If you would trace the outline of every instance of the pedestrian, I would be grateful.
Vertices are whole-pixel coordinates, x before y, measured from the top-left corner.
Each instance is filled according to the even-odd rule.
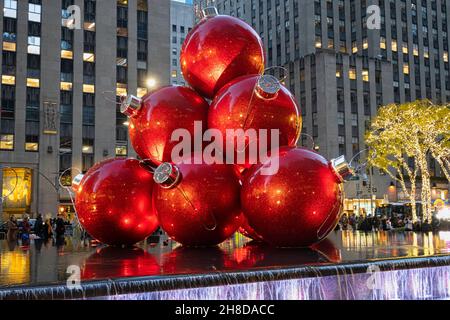
[[[66,227],[65,228],[65,223],[61,215],[58,215],[58,217],[56,220],[56,224],[55,222],[56,228],[55,227],[56,236],[57,240],[63,238],[64,238]]]
[[[46,240],[47,240],[53,237],[53,231],[51,219],[47,219],[45,223],[44,222],[43,233],[43,239]]]
[[[393,227],[390,219],[389,218],[386,222],[386,230],[389,231],[393,229]]]
[[[348,218],[347,214],[344,214],[341,219],[341,224],[342,230],[346,231],[347,229],[348,231]]]
[[[432,224],[431,222],[432,230],[435,231],[439,231],[440,227],[440,220],[435,216],[437,215],[433,215],[432,218]]]
[[[432,231],[432,228],[431,223],[430,225],[428,218],[422,225],[422,232],[427,233]]]
[[[45,225],[42,216],[42,214],[38,214],[37,218],[36,219],[34,231],[36,236],[40,238],[43,238],[44,227]]]
[[[381,228],[383,231],[387,231],[387,218],[385,217],[383,217],[381,223]]]
[[[375,215],[375,216],[372,221],[373,226],[373,230],[377,232],[379,231],[380,227],[380,221],[379,217]]]
[[[28,245],[30,241],[31,226],[29,221],[29,217],[27,216],[23,218],[22,233],[21,237],[22,241],[22,245]]]
[[[19,228],[17,222],[17,218],[16,220],[15,216],[11,216],[8,222],[7,227],[8,228],[7,237],[8,242],[17,242],[18,232],[19,234]]]
[[[413,231],[413,227],[414,228],[412,220],[408,217],[407,217],[404,222],[405,226],[405,231],[409,232]]]

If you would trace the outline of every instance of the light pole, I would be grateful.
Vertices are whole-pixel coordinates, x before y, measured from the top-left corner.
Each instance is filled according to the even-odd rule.
[[[316,145],[314,137],[306,133],[301,133],[300,136],[305,136],[311,139],[312,143],[312,149],[318,152],[320,149],[321,148],[317,145]]]
[[[370,198],[370,206],[371,214],[375,213],[374,212],[374,205],[373,201],[374,196],[373,181],[373,175],[372,168],[370,168],[369,178]],[[368,161],[365,161],[367,162],[363,164],[359,164],[359,165],[355,170],[355,174],[356,174],[360,177],[362,177],[361,172],[360,172],[362,169],[367,167]],[[354,160],[363,153],[372,150],[371,148],[367,148],[359,152],[350,160],[349,165],[351,166]],[[358,195],[358,210],[360,210],[360,201],[359,186],[357,191]],[[374,154],[372,158],[375,156]]]

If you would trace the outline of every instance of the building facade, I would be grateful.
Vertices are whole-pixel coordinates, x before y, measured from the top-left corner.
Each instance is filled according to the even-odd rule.
[[[170,72],[171,76],[171,84],[176,85],[186,85],[186,83],[181,70],[180,57],[182,46],[187,35],[192,29],[195,23],[194,8],[191,1],[171,0],[171,35],[170,39],[171,43],[171,68]]]
[[[449,55],[448,40],[450,12],[450,0],[250,0],[195,0],[196,17],[201,18],[201,8],[213,5],[222,13],[238,17],[250,24],[261,36],[266,51],[267,67],[286,67],[286,86],[295,94],[301,107],[304,120],[301,144],[311,146],[313,138],[323,155],[330,159],[342,155],[364,164],[367,153],[364,138],[371,118],[376,115],[379,106],[391,103],[400,103],[426,98],[438,103],[450,102]],[[346,184],[347,201],[346,206],[348,211],[364,209],[369,213],[375,206],[388,200],[393,201],[403,200],[400,191],[392,180],[376,170],[367,173],[368,178]],[[433,163],[431,170],[434,177],[434,199],[448,198],[448,185],[438,167]]]
[[[85,172],[95,163],[111,157],[135,156],[128,142],[127,119],[119,112],[116,101],[122,95],[132,93],[141,96],[147,92],[149,84],[155,86],[169,84],[170,49],[169,42],[170,5],[167,0],[122,0],[112,1],[78,0],[1,0],[0,4],[1,96],[0,135],[0,191],[2,195],[1,210],[3,220],[11,214],[21,215],[25,213],[55,216],[57,212],[71,212],[69,195],[63,186],[69,186],[73,176],[81,172]]]

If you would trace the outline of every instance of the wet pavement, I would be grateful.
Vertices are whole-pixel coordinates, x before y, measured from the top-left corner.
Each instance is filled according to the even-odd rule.
[[[184,248],[171,241],[166,245],[162,242],[156,245],[141,244],[133,248],[116,248],[101,246],[94,247],[73,238],[67,238],[64,244],[38,241],[32,241],[30,246],[13,245],[5,241],[0,241],[0,290],[7,287],[48,285],[53,284],[65,284],[69,276],[67,272],[69,266],[76,266],[80,271],[81,280],[85,281],[135,277],[162,277],[172,275],[207,274],[225,272],[292,268],[303,266],[320,266],[355,263],[390,259],[417,258],[444,255],[450,257],[450,232],[443,232],[432,234],[393,232],[360,233],[356,232],[333,232],[328,239],[312,249],[277,249],[254,243],[239,235],[216,248]]]

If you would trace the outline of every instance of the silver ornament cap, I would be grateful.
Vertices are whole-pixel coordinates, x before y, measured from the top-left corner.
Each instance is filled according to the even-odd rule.
[[[354,174],[354,171],[346,160],[344,155],[332,160],[331,161],[331,165],[336,173],[342,181],[342,182],[347,180],[351,178]]]
[[[203,18],[211,18],[216,16],[219,15],[217,8],[213,6],[209,6],[211,7],[207,7],[202,10]]]
[[[72,190],[76,192],[80,189],[80,187],[83,177],[84,179],[84,174],[79,174],[73,179],[72,184]]]
[[[163,188],[165,189],[169,189],[173,187],[179,182],[181,175],[179,169],[175,166],[169,163],[163,163],[155,170],[154,175],[154,181]]]
[[[278,79],[275,77],[271,75],[262,75],[259,79],[257,83],[256,88],[258,95],[266,99],[271,99],[276,97],[278,93],[281,89],[281,85]]]
[[[142,99],[139,98],[133,95],[129,95],[123,99],[121,103],[120,112],[130,117],[131,117],[135,116],[138,111],[139,111],[141,107]]]

